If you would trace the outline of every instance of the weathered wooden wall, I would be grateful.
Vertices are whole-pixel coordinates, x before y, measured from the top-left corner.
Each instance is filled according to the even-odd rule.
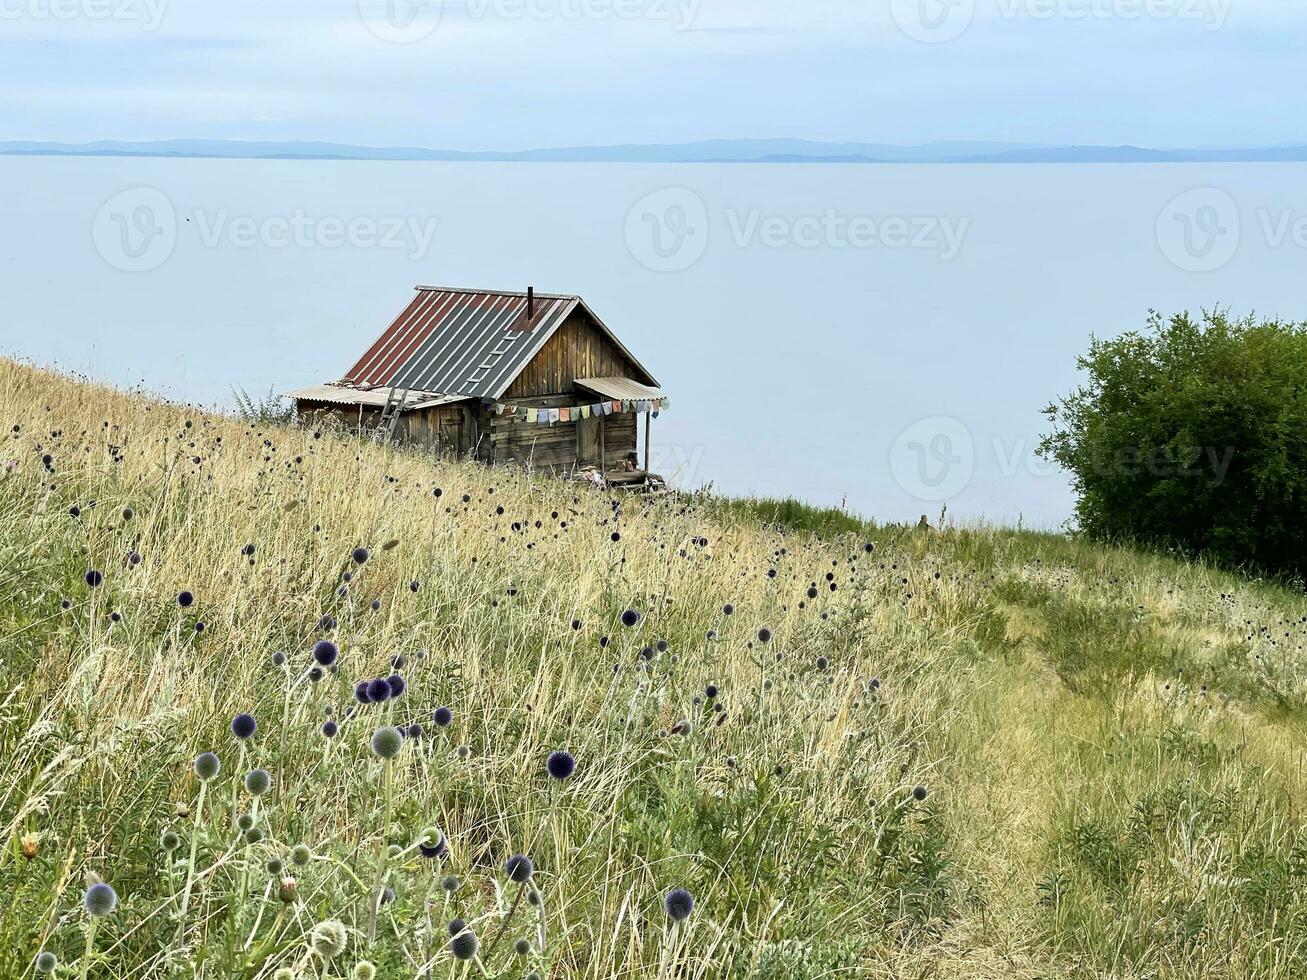
[[[599,442],[595,443],[590,452],[582,453],[578,444],[578,423],[560,422],[545,426],[522,419],[488,414],[491,459],[528,465],[534,470],[559,474],[571,472],[586,465],[600,466]],[[636,414],[620,413],[598,419],[603,428],[603,456],[609,469],[627,454],[636,450]],[[514,400],[518,408],[571,406],[597,399],[590,395],[566,394]]]
[[[501,399],[505,401],[573,392],[573,381],[578,378],[625,377],[648,384],[654,383],[595,324],[585,310],[578,306],[526,366]]]

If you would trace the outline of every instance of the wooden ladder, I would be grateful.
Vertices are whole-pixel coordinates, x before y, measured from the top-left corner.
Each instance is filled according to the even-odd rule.
[[[393,384],[388,393],[386,402],[382,412],[380,421],[373,434],[375,439],[379,442],[388,442],[392,439],[400,416],[407,400],[410,388],[406,387],[400,392]]]

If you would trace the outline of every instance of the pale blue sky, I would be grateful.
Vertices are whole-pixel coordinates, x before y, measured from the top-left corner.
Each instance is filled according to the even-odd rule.
[[[1175,146],[1263,145],[1307,142],[1307,100],[1301,98],[1307,15],[1300,0],[459,0],[408,8],[409,0],[0,0],[0,139],[88,140],[187,137],[306,139],[478,149],[626,142],[668,142],[712,137],[785,136],[908,143],[953,139]]]

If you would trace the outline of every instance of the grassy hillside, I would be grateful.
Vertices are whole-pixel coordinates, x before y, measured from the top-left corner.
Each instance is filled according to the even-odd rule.
[[[705,500],[625,498],[476,465],[450,465],[324,433],[251,425],[88,386],[0,361],[0,895],[0,977],[30,976],[43,949],[69,977],[351,977],[473,976],[626,977],[1293,977],[1307,974],[1307,829],[1305,823],[1303,598],[1193,565],[1031,533],[870,529],[821,538],[766,526],[743,507]],[[89,917],[82,894],[97,877],[116,890],[111,914]],[[357,683],[400,675],[399,696],[360,703]],[[339,658],[315,680],[313,649],[321,639],[335,643]],[[671,919],[664,900],[682,887],[696,900],[687,918]],[[558,781],[545,764],[556,749],[573,753],[576,772]],[[529,881],[511,881],[504,864],[517,853],[535,862]],[[245,787],[249,770],[266,769],[271,787],[256,797]],[[221,772],[202,783],[193,761],[215,752]],[[232,734],[240,714],[257,723],[248,740]]]

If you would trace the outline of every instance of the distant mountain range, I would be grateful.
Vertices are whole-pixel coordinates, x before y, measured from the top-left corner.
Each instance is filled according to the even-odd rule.
[[[468,151],[405,147],[378,147],[310,141],[264,141],[178,139],[136,142],[109,140],[78,144],[26,141],[0,142],[0,155],[158,157],[199,158],[427,161],[671,163],[834,163],[857,164],[922,163],[1144,163],[1219,162],[1307,162],[1307,145],[1205,149],[1160,149],[1132,146],[1072,146],[974,141],[942,141],[913,146],[871,143],[843,143],[790,139],[719,139],[673,144],[587,146],[509,151]]]

